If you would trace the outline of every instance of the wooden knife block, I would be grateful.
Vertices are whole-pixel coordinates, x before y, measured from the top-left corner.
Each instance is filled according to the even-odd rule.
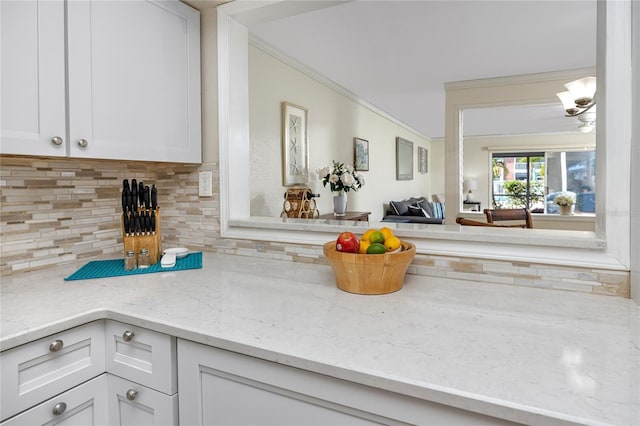
[[[132,250],[136,253],[136,259],[141,248],[147,248],[149,251],[150,263],[153,265],[159,261],[162,255],[161,230],[161,217],[160,208],[158,207],[155,212],[155,216],[156,230],[155,235],[150,235],[126,236],[124,229],[124,219],[121,217],[121,227],[123,238],[124,251],[123,255],[126,256],[126,252]]]

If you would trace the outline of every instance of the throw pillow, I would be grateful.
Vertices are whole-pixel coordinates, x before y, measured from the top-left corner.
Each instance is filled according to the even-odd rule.
[[[408,215],[410,216],[425,217],[429,217],[426,213],[421,207],[412,205],[408,207]]]
[[[429,202],[428,202],[423,197],[417,204],[417,206],[421,207],[424,211],[427,216],[425,217],[433,217],[434,215]]]
[[[440,219],[444,219],[445,217],[445,205],[444,203],[440,203],[432,202],[431,205],[431,209],[433,213],[433,217]]]
[[[408,209],[409,207],[412,203],[407,200],[403,200],[405,201],[391,201],[390,204],[391,208],[395,215],[400,215],[400,216],[409,214],[408,213]]]

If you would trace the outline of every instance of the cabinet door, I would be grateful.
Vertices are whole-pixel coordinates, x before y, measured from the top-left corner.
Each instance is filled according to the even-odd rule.
[[[109,421],[110,425],[127,426],[158,425],[178,425],[178,398],[177,393],[170,396],[122,378],[108,374],[108,399]]]
[[[183,340],[178,338],[178,367],[180,423],[187,425],[244,425],[249,424],[272,425],[350,425],[373,424],[398,425],[416,424],[480,426],[515,425],[511,422],[471,412],[445,405],[339,379]]]
[[[0,361],[2,400],[0,406],[1,418],[4,419],[85,381],[105,372],[105,352],[104,325],[103,321],[95,321],[0,353]]]
[[[171,395],[177,392],[176,343],[175,337],[111,320],[107,320],[105,324],[106,344],[106,371],[121,377],[125,377],[136,382],[165,393]]]
[[[191,425],[246,425],[250,424],[271,425],[357,425],[390,424],[388,419],[315,397],[312,393],[302,392],[283,385],[283,381],[305,381],[305,377],[290,376],[296,369],[284,367],[280,370],[270,370],[275,364],[190,342],[178,340],[178,366],[180,423]]]
[[[179,1],[70,1],[68,5],[68,26],[70,153],[71,157],[184,162],[201,163],[200,111],[200,46],[199,13]]]
[[[0,120],[1,129],[0,146],[0,153],[32,155],[63,156],[67,155],[66,135],[65,90],[64,1],[0,1],[1,57],[2,66],[0,95],[1,99]]]
[[[107,386],[106,373],[80,385],[34,407],[0,424],[2,426],[31,426],[39,425],[88,426],[108,425],[107,398]]]

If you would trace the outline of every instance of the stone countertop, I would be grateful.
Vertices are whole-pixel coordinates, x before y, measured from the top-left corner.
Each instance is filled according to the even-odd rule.
[[[1,278],[0,349],[4,350],[96,319],[111,318],[183,338],[323,374],[522,423],[541,424],[639,425],[640,421],[640,308],[633,301],[621,298],[407,275],[404,289],[392,294],[376,296],[353,295],[337,289],[330,266],[204,253],[203,269],[67,282],[62,280],[82,264]]]

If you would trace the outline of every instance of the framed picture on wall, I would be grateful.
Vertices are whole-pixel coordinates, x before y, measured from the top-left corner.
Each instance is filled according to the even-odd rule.
[[[424,174],[428,172],[428,151],[426,148],[422,147],[418,147],[418,172]]]
[[[282,169],[283,185],[288,186],[304,184],[308,184],[309,178],[309,171],[307,121],[308,110],[304,108],[287,102],[282,102]]]
[[[413,157],[413,143],[400,137],[396,137],[396,180],[413,180],[413,175],[414,162]]]
[[[358,138],[354,138],[354,166],[356,170],[361,171],[369,171],[369,142],[366,140]]]

